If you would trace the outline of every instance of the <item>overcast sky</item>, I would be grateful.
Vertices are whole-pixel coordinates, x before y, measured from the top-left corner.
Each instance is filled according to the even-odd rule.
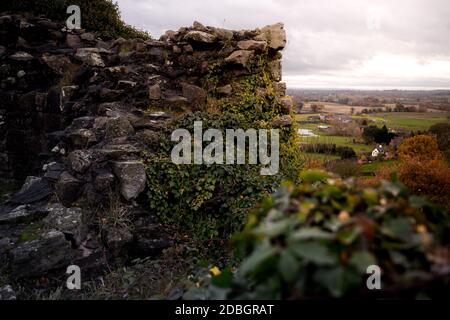
[[[191,25],[195,20],[207,25],[232,29],[251,29],[278,22],[284,22],[288,37],[288,43],[284,51],[283,64],[283,79],[290,87],[313,88],[369,88],[380,89],[389,88],[422,89],[450,88],[450,1],[445,0],[233,0],[118,0],[123,19],[130,24],[150,32],[153,37],[157,38],[167,30]]]

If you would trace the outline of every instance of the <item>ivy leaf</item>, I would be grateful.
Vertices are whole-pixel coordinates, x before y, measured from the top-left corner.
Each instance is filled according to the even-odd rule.
[[[339,232],[337,236],[337,237],[343,244],[348,245],[352,244],[358,237],[361,233],[361,229],[359,228],[355,228],[351,229],[345,230]]]
[[[274,222],[268,221],[254,231],[258,233],[260,233],[269,237],[275,237],[285,232],[292,224],[292,222],[288,219],[284,220],[283,220],[276,222]]]
[[[318,242],[298,242],[293,245],[292,248],[296,255],[310,262],[320,265],[332,265],[336,263],[336,259],[325,245]]]
[[[281,275],[286,282],[290,282],[294,281],[297,275],[297,273],[299,269],[299,262],[290,250],[284,250],[281,254],[279,259],[278,268],[281,274]]]
[[[323,286],[328,289],[332,296],[339,298],[343,296],[350,289],[359,285],[362,279],[356,274],[347,270],[340,266],[335,268],[329,269],[330,268],[320,270],[315,274],[314,278],[317,282]]]
[[[389,220],[385,222],[382,228],[383,233],[391,237],[395,238],[400,239],[408,243],[411,242],[414,235],[414,232],[411,224],[407,218],[400,217],[402,218],[397,218]]]
[[[268,244],[261,246],[250,255],[242,264],[238,271],[244,275],[251,273],[257,273],[259,267],[265,262],[276,254],[277,248],[271,246]]]
[[[319,228],[313,227],[310,228],[304,228],[300,230],[295,232],[291,235],[290,239],[294,241],[307,240],[330,240],[334,238],[334,234],[324,231]]]
[[[353,254],[349,262],[352,265],[361,273],[365,273],[367,269],[368,266],[377,264],[376,263],[376,259],[373,254],[368,251],[358,251]]]

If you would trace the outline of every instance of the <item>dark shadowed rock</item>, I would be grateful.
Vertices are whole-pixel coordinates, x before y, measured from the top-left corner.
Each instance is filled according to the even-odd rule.
[[[191,104],[195,107],[199,106],[201,107],[205,105],[207,100],[207,96],[206,91],[201,88],[197,86],[186,83],[182,83],[182,91],[183,97],[185,97],[188,101]]]
[[[63,172],[59,180],[56,185],[56,193],[59,199],[64,206],[70,206],[73,202],[77,200],[80,194],[82,182],[74,177],[68,172]]]
[[[161,89],[159,84],[155,84],[151,86],[150,86],[148,90],[149,99],[154,100],[159,100],[161,97]]]
[[[48,214],[43,220],[44,225],[52,229],[54,229],[62,232],[66,234],[70,234],[74,235],[78,232],[82,222],[82,210],[79,208],[66,208],[58,203],[57,203],[47,205],[45,209]]]
[[[225,61],[232,64],[241,65],[244,67],[248,67],[250,62],[254,55],[254,51],[241,50],[239,50],[234,52],[229,56],[225,59]]]
[[[89,151],[83,150],[76,150],[72,152],[71,152],[68,157],[71,167],[73,170],[79,173],[84,173],[91,165],[91,155]]]
[[[119,117],[115,118],[110,118],[106,124],[106,139],[109,140],[120,137],[122,137],[130,135],[134,133],[134,130],[128,119],[124,117]]]
[[[46,179],[39,178],[29,179],[31,179],[27,181],[23,187],[20,192],[15,194],[11,197],[10,202],[17,204],[30,204],[43,199],[53,194],[53,189]]]
[[[41,235],[39,239],[25,242],[18,245],[18,246],[11,250],[11,268],[13,277],[22,278],[40,276],[51,270],[68,266],[71,260],[71,245],[69,241],[67,241],[63,233],[55,230],[52,230]]]
[[[30,53],[20,51],[13,54],[14,55],[9,56],[9,59],[17,61],[29,61],[33,59],[33,57]]]
[[[44,166],[43,171],[45,171],[44,178],[51,181],[55,181],[59,179],[61,175],[64,170],[64,165],[60,164],[62,163],[53,162],[45,165]]]
[[[120,182],[120,188],[122,196],[128,201],[136,199],[145,189],[146,185],[146,175],[144,166],[142,162],[138,161],[126,161],[122,162],[114,162],[114,172],[118,178]]]
[[[94,183],[95,189],[98,191],[107,191],[111,189],[115,178],[113,174],[109,172],[105,172],[100,174],[96,176]]]
[[[71,64],[71,62],[69,58],[65,55],[55,55],[43,54],[42,59],[47,65],[50,68],[56,73],[62,75],[66,72]]]
[[[76,55],[75,53],[75,58],[79,60],[87,65],[94,67],[103,67],[106,65],[105,64],[101,57],[99,53],[99,49],[95,48],[80,48],[82,49],[78,49]]]
[[[0,301],[3,300],[3,301],[10,300],[8,301],[15,300],[16,300],[16,294],[12,287],[9,285],[5,286],[0,288]]]
[[[203,31],[190,31],[185,35],[184,39],[190,41],[198,42],[202,43],[206,43],[210,44],[215,42],[217,38],[213,35]]]
[[[90,130],[86,129],[78,129],[80,130],[75,130],[71,132],[70,131],[69,137],[74,147],[79,148],[85,148],[90,144],[96,141],[96,137],[94,133]]]
[[[145,213],[145,215],[135,221],[134,226],[134,240],[132,245],[132,249],[133,253],[139,256],[155,256],[161,253],[165,249],[171,246],[173,242],[169,239],[168,235],[154,217],[148,213]]]
[[[5,214],[0,214],[0,225],[8,224],[10,225],[20,223],[28,223],[45,217],[48,212],[44,210],[38,208],[34,208],[29,205],[22,205],[17,207],[9,212]]]
[[[127,252],[128,246],[133,240],[133,236],[129,230],[124,228],[109,227],[105,231],[106,233],[105,240],[108,250],[113,256],[118,257],[122,255]]]
[[[66,38],[66,42],[67,46],[73,48],[77,48],[81,46],[82,44],[80,37],[77,35],[71,34],[67,34]]]

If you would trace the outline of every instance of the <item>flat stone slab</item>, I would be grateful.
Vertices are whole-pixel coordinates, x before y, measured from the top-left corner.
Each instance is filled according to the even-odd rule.
[[[10,202],[14,204],[30,204],[36,202],[45,198],[53,194],[54,191],[52,187],[49,182],[44,179],[36,179],[28,186],[12,196]]]

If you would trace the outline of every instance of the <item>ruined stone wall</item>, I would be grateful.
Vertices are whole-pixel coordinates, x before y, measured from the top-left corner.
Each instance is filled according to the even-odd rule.
[[[271,102],[281,107],[272,120],[280,126],[290,125],[290,100],[285,97],[285,87],[281,82],[281,52],[286,42],[283,25],[279,24],[256,30],[233,31],[209,27],[196,23],[191,27],[168,32],[158,40],[129,40],[119,39],[104,41],[91,32],[65,30],[63,25],[32,15],[0,13],[0,183],[9,180],[25,181],[20,191],[6,197],[7,201],[0,205],[0,266],[6,266],[12,278],[36,277],[58,270],[58,277],[65,274],[60,269],[74,263],[86,270],[95,270],[105,265],[105,257],[121,257],[130,252],[139,256],[153,256],[171,244],[155,217],[138,206],[136,200],[146,187],[146,175],[142,161],[142,154],[152,154],[172,120],[185,113],[196,111],[220,112],[220,106],[231,106],[247,97],[261,97],[270,92]],[[133,228],[121,228],[107,223],[100,230],[91,217],[101,218],[102,214],[91,208],[102,208],[109,220],[116,210],[125,210],[132,215]],[[120,192],[111,197],[112,189]],[[262,112],[255,106],[255,113]]]
[[[82,31],[65,31],[63,26],[46,19],[27,15],[1,14],[0,21],[1,38],[0,51],[1,102],[0,107],[0,172],[2,179],[24,179],[27,175],[41,175],[40,169],[46,164],[47,177],[58,181],[61,173],[72,182],[81,179],[80,184],[93,186],[98,175],[102,181],[111,180],[115,170],[112,162],[137,160],[134,155],[146,148],[141,142],[152,137],[152,132],[168,118],[180,113],[207,109],[221,98],[231,101],[238,99],[242,87],[240,80],[247,75],[255,72],[253,66],[257,60],[265,59],[266,70],[279,96],[284,96],[285,88],[281,81],[281,55],[279,51],[285,46],[286,40],[282,24],[266,27],[260,30],[234,31],[203,26],[199,22],[188,28],[182,28],[176,32],[170,30],[158,40],[127,40],[121,39],[105,42],[93,34]],[[109,168],[90,168],[91,163],[110,163]],[[162,110],[166,114],[154,114]]]

